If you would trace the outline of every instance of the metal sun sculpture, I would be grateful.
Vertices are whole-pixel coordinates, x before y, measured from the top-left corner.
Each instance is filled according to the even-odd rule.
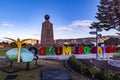
[[[17,40],[10,38],[5,37],[5,38],[10,40],[14,42],[15,42],[16,46],[17,44],[18,51],[18,55],[17,62],[20,62],[20,57],[22,46],[23,43],[28,40],[32,40],[30,39],[19,40],[21,39],[17,38]]]

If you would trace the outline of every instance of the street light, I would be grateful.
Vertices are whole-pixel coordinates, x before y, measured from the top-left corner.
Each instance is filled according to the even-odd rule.
[[[96,35],[96,59],[98,59],[98,40],[97,42],[98,38],[98,31],[101,32],[103,30],[101,29],[96,27],[96,31],[92,31],[88,33],[91,33],[89,34]]]

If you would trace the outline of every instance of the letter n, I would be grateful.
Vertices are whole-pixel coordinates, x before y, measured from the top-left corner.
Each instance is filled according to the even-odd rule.
[[[55,51],[54,47],[47,47],[46,49],[47,51],[47,55],[55,55]]]

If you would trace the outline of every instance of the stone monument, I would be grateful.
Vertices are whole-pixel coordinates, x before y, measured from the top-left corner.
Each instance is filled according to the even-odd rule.
[[[53,26],[52,22],[51,24],[49,20],[50,16],[49,15],[45,15],[45,22],[43,23],[42,24],[41,39],[41,46],[49,47],[54,46],[54,41],[53,30]]]

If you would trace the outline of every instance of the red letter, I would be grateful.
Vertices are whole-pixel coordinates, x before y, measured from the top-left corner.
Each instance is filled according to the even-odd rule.
[[[40,47],[38,50],[38,54],[41,55],[46,55],[46,47]]]
[[[97,52],[97,47],[95,46],[93,46],[90,51],[91,53],[96,54]]]
[[[62,47],[55,47],[55,54],[57,55],[61,55],[62,53]]]
[[[83,54],[84,50],[83,52],[83,46],[77,46],[79,47],[75,47],[75,54]]]
[[[112,53],[116,52],[116,47],[114,46],[107,46],[106,49],[106,53]]]

